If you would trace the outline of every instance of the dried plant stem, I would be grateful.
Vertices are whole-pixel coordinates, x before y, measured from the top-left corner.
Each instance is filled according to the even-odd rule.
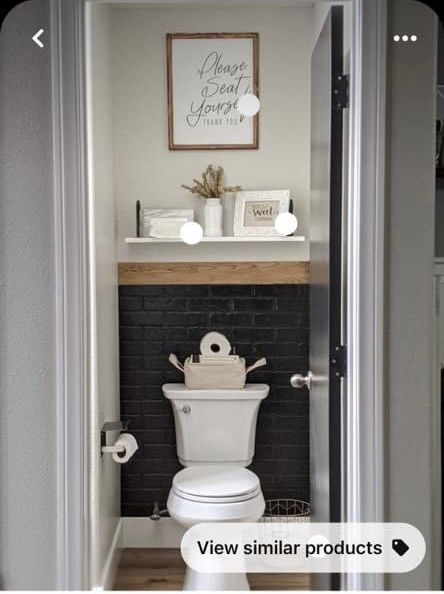
[[[220,165],[215,169],[211,163],[202,174],[202,181],[193,178],[194,186],[189,186],[182,184],[181,187],[192,193],[205,198],[218,198],[222,196],[226,193],[238,192],[242,188],[239,186],[223,186],[224,174],[224,170]]]

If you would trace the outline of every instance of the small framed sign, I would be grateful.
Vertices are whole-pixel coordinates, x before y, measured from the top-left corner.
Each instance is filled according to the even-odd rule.
[[[258,33],[201,33],[195,34],[175,33],[167,35],[168,118],[169,150],[258,149],[258,114],[248,117],[241,114],[237,108],[239,98],[246,94],[258,95]]]
[[[290,190],[270,190],[268,191],[242,191],[237,193],[235,207],[234,223],[233,227],[235,236],[275,236],[279,235],[274,226],[274,221],[278,214],[289,211],[290,201]]]

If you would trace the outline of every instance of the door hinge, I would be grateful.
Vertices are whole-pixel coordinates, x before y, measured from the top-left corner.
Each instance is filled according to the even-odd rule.
[[[332,375],[337,378],[342,378],[346,376],[347,349],[345,345],[339,345],[334,347],[330,362],[331,362],[331,367]]]
[[[334,109],[341,110],[349,107],[349,75],[345,74],[338,74],[334,76],[332,82],[332,105]]]

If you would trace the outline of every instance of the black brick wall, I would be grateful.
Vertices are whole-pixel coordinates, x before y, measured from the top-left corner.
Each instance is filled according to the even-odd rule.
[[[140,448],[130,462],[122,466],[122,516],[145,516],[151,513],[155,500],[165,506],[173,475],[181,468],[177,460],[173,417],[170,404],[161,394],[161,385],[166,382],[182,382],[184,376],[172,367],[167,358],[172,351],[181,359],[192,353],[198,353],[200,340],[207,331],[216,330],[226,335],[240,356],[245,356],[248,365],[263,355],[269,360],[267,367],[249,373],[249,382],[267,382],[271,387],[270,394],[260,407],[256,437],[256,454],[251,468],[260,478],[265,498],[297,498],[309,501],[309,450],[308,437],[309,421],[308,394],[306,390],[295,391],[289,384],[290,375],[295,372],[306,373],[308,369],[308,285],[191,286],[120,286],[120,348],[121,418],[130,418],[130,431],[137,438]]]

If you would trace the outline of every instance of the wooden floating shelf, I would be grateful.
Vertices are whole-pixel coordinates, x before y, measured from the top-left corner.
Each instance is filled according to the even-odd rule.
[[[271,262],[172,262],[158,263],[140,262],[119,262],[118,267],[119,285],[198,285],[202,284],[223,285],[262,284],[300,284],[309,282],[309,262],[305,261],[295,262],[269,261]]]
[[[305,236],[296,236],[263,236],[231,236],[209,237],[203,237],[200,243],[230,243],[253,242],[257,243],[264,242],[273,242],[277,243],[281,242],[285,243],[292,242],[303,242],[306,240]],[[179,238],[170,239],[162,238],[140,237],[125,238],[125,243],[130,244],[148,244],[171,243],[177,243],[184,244],[184,242]]]

